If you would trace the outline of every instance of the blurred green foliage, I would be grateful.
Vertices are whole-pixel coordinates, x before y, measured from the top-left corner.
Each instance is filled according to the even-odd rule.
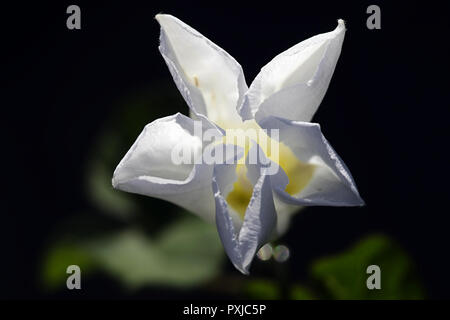
[[[276,280],[272,279],[250,279],[244,287],[244,293],[247,298],[265,300],[275,300],[283,298],[282,289],[280,285]],[[317,299],[308,287],[294,283],[294,284],[289,285],[287,294],[286,299],[295,300],[312,300]]]
[[[117,278],[127,287],[133,289],[150,284],[183,287],[201,284],[215,276],[219,273],[223,256],[223,251],[214,226],[205,223],[197,218],[186,217],[178,220],[164,230],[156,240],[151,240],[143,233],[137,230],[129,230],[95,242],[91,243],[88,248],[98,260],[98,266]]]
[[[336,299],[424,299],[424,293],[421,285],[414,271],[414,266],[411,260],[407,255],[396,243],[386,236],[380,235],[373,235],[362,240],[349,250],[333,256],[325,257],[313,263],[311,273],[318,280],[325,289],[329,298]],[[365,272],[368,265],[378,265],[381,270],[381,289],[368,290],[366,284],[366,279],[370,276]]]
[[[143,232],[137,229],[130,229],[99,237],[95,237],[85,240],[81,239],[61,242],[50,250],[43,269],[46,284],[52,288],[64,285],[66,277],[65,271],[68,265],[74,264],[79,265],[82,271],[90,273],[101,271],[105,272],[122,283],[126,289],[138,289],[147,285],[161,285],[177,287],[186,287],[200,284],[211,279],[219,273],[223,256],[223,250],[214,226],[207,224],[195,217],[190,217],[187,213],[185,217],[180,219],[170,225],[155,239],[151,239]]]
[[[42,275],[41,275],[43,283],[46,289],[55,290],[65,285],[67,276],[66,271],[67,267],[74,264],[80,266],[83,271],[83,275],[89,274],[93,266],[93,261],[89,253],[80,246],[61,241],[51,248],[46,254],[43,260]]]
[[[291,286],[290,291],[289,299],[296,300],[313,300],[317,299],[317,298],[308,287],[296,284],[295,284]]]
[[[256,279],[249,281],[245,289],[245,294],[250,297],[254,299],[268,300],[272,300],[279,299],[281,295],[280,288],[276,282],[272,280],[268,279]]]

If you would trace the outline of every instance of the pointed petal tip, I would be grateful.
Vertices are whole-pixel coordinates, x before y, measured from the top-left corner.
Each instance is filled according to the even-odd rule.
[[[159,22],[160,22],[160,20],[163,15],[162,13],[159,13],[155,15],[154,18],[155,19]]]
[[[359,207],[363,207],[367,204],[361,196],[356,186],[357,185],[354,185],[353,190],[353,192],[355,196],[355,200],[352,205],[352,206]]]
[[[233,262],[234,267],[244,275],[249,276],[250,274],[249,269],[248,271],[248,266],[246,269],[244,266],[235,264]]]
[[[350,202],[349,206],[356,207],[363,207],[367,204],[366,203],[359,194],[359,192],[358,191],[354,191],[355,196],[355,200],[351,202]]]
[[[115,171],[111,180],[112,187],[115,189],[118,189],[119,183],[119,182],[116,176],[116,172]],[[117,172],[117,169],[116,170]]]
[[[366,203],[360,196],[359,201],[360,199],[359,207],[363,207],[366,206]]]
[[[339,19],[337,20],[338,24],[337,29],[340,30],[342,30],[340,29],[346,30],[346,28],[345,21],[343,19]]]
[[[367,204],[366,203],[360,195],[358,190],[357,189],[356,185],[353,185],[353,187],[350,187],[352,191],[353,195],[353,199],[349,200],[345,206],[350,207],[363,207]]]
[[[169,19],[174,18],[173,16],[169,14],[159,13],[157,14],[156,14],[154,18],[157,20],[160,25],[161,25]]]

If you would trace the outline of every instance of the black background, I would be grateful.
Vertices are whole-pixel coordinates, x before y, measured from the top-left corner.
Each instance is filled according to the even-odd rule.
[[[49,236],[59,223],[79,209],[88,206],[83,183],[83,164],[97,132],[112,111],[115,99],[155,83],[170,86],[175,96],[179,94],[158,51],[159,26],[153,16],[160,12],[173,14],[202,33],[235,57],[243,67],[248,85],[262,66],[280,52],[313,35],[334,29],[338,18],[343,18],[348,25],[342,53],[329,89],[314,120],[321,124],[323,132],[351,170],[367,206],[350,210],[337,208],[313,208],[295,218],[285,241],[302,254],[292,264],[299,269],[312,257],[342,249],[364,234],[377,231],[391,235],[413,256],[430,298],[449,298],[449,277],[448,156],[448,59],[449,7],[439,3],[385,2],[298,1],[292,2],[216,2],[198,3],[191,1],[175,3],[148,1],[139,3],[127,1],[115,2],[61,1],[52,3],[36,2],[2,5],[1,19],[2,75],[5,81],[2,87],[2,204],[1,261],[0,297],[29,298],[43,297],[36,280],[39,255]],[[107,280],[97,279],[90,284],[97,297],[121,297],[120,291]],[[66,7],[78,3],[82,12],[82,29],[71,31],[66,28]],[[382,14],[382,30],[366,29],[366,7],[371,4],[379,4]],[[141,293],[137,297],[180,297],[179,293],[150,291]],[[172,114],[161,109],[161,116]]]

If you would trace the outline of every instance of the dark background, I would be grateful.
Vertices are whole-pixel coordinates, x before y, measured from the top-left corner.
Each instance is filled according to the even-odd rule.
[[[292,249],[300,252],[292,262],[294,270],[301,270],[310,258],[344,248],[361,235],[370,232],[382,232],[396,239],[413,257],[430,298],[449,298],[450,287],[448,192],[448,82],[449,38],[448,5],[430,3],[363,1],[350,3],[339,1],[253,2],[208,2],[204,4],[187,1],[176,3],[149,1],[140,3],[127,1],[115,2],[62,1],[51,3],[36,2],[2,5],[2,71],[6,81],[2,86],[2,186],[2,215],[0,296],[10,298],[49,297],[40,291],[36,273],[41,252],[51,234],[64,219],[89,205],[83,182],[84,163],[99,130],[114,110],[114,101],[151,85],[169,86],[175,95],[179,95],[158,49],[159,26],[153,16],[160,12],[173,14],[202,33],[235,57],[243,67],[249,85],[262,66],[280,52],[313,35],[334,29],[338,18],[343,18],[348,25],[342,53],[329,89],[314,120],[322,125],[322,131],[349,167],[367,207],[351,209],[315,207],[296,217],[284,240]],[[121,292],[109,279],[92,279],[85,297],[122,297]],[[66,25],[66,7],[71,4],[80,5],[82,15],[82,30],[67,30]],[[381,7],[382,30],[368,30],[366,9],[372,3]],[[136,297],[184,297],[180,293],[151,290],[138,293]],[[161,117],[178,111],[187,113],[187,106],[181,102],[171,110],[159,110]],[[203,296],[200,291],[189,296]]]

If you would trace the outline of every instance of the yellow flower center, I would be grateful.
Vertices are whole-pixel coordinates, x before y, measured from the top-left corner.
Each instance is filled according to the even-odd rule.
[[[245,122],[238,135],[236,135],[236,130],[232,131],[232,135],[227,134],[224,138],[225,143],[237,145],[245,149],[245,156],[238,162],[236,170],[237,178],[232,190],[228,195],[226,199],[228,203],[243,219],[245,214],[246,209],[250,201],[253,191],[253,186],[247,177],[247,169],[244,162],[251,145],[251,140],[254,140],[265,153],[266,157],[278,164],[284,171],[288,177],[289,182],[284,190],[291,195],[297,194],[307,186],[313,175],[315,169],[315,165],[304,163],[298,159],[289,147],[272,139],[258,126],[254,120]]]

